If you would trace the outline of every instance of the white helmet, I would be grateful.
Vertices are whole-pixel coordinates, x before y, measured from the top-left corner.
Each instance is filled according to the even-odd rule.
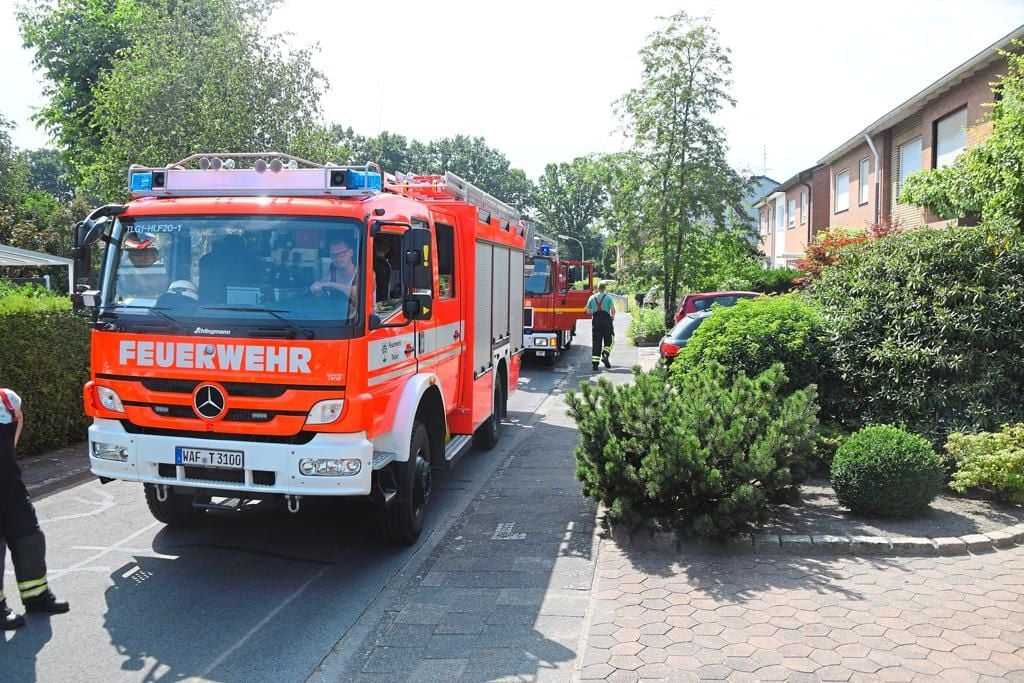
[[[190,280],[178,280],[171,283],[167,291],[170,293],[174,293],[188,297],[194,300],[198,300],[198,292],[196,287]]]

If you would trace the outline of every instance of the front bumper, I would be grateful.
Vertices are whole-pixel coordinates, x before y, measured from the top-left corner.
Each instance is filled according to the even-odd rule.
[[[529,352],[541,355],[555,354],[559,351],[558,344],[558,336],[554,333],[536,333],[524,334],[524,349]]]
[[[363,433],[349,434],[317,434],[308,444],[296,445],[232,440],[228,437],[218,440],[172,436],[130,434],[117,420],[96,419],[88,431],[91,472],[100,477],[165,485],[268,494],[283,494],[317,496],[361,496],[370,494],[373,465],[373,447]],[[235,470],[175,465],[175,447],[240,451],[244,453],[244,470]],[[298,461],[303,458],[358,458],[362,464],[360,473],[350,476],[308,476],[300,474]],[[98,458],[93,455],[94,442],[115,445],[125,449],[127,456],[124,462]]]

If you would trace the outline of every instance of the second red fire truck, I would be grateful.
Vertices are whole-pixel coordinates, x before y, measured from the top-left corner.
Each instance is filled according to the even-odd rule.
[[[553,365],[558,356],[569,347],[575,334],[577,320],[590,318],[585,305],[594,290],[592,262],[564,260],[559,257],[558,244],[554,240],[539,233],[533,223],[527,223],[526,246],[527,252],[524,276],[524,352],[539,357],[548,365]]]

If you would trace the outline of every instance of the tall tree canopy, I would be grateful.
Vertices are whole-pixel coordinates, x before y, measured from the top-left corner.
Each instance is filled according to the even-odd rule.
[[[627,93],[619,102],[620,115],[633,144],[629,152],[613,159],[612,177],[616,178],[611,195],[622,242],[636,259],[654,250],[660,257],[660,276],[669,312],[675,307],[695,235],[709,226],[723,229],[730,208],[742,213],[742,180],[726,161],[727,148],[723,131],[713,123],[713,116],[725,106],[735,103],[728,92],[731,67],[728,50],[719,43],[718,34],[706,18],[692,18],[682,11],[665,20],[665,27],[653,34],[640,53],[644,69],[641,85]]]
[[[292,50],[282,36],[266,34],[264,27],[275,0],[61,0],[54,6],[41,3],[21,15],[26,44],[36,49],[36,61],[52,84],[47,89],[52,101],[40,116],[67,150],[67,160],[81,182],[99,199],[114,199],[124,195],[124,173],[129,164],[163,165],[195,152],[239,149],[292,151],[301,154],[321,153],[326,140],[325,131],[318,125],[320,97],[327,83],[311,64],[309,50]],[[81,51],[65,45],[69,41],[81,46]]]
[[[540,221],[551,235],[565,234],[580,241],[588,260],[599,261],[602,257],[604,240],[597,228],[598,221],[605,207],[607,196],[601,177],[599,162],[585,157],[581,157],[567,163],[548,164],[538,183],[535,198],[536,210]],[[575,254],[578,248],[575,243],[570,243],[570,253]]]

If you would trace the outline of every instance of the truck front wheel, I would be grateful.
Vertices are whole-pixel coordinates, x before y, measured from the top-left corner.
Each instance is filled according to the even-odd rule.
[[[394,544],[411,545],[417,540],[422,530],[427,506],[431,493],[430,446],[427,428],[418,420],[413,424],[409,461],[393,464],[398,490],[397,496],[385,511],[385,533],[388,540]]]
[[[168,526],[186,526],[196,522],[202,517],[202,511],[193,507],[191,497],[175,493],[173,487],[168,487],[166,499],[161,502],[157,485],[146,483],[144,487],[146,502],[153,517],[160,522]]]

